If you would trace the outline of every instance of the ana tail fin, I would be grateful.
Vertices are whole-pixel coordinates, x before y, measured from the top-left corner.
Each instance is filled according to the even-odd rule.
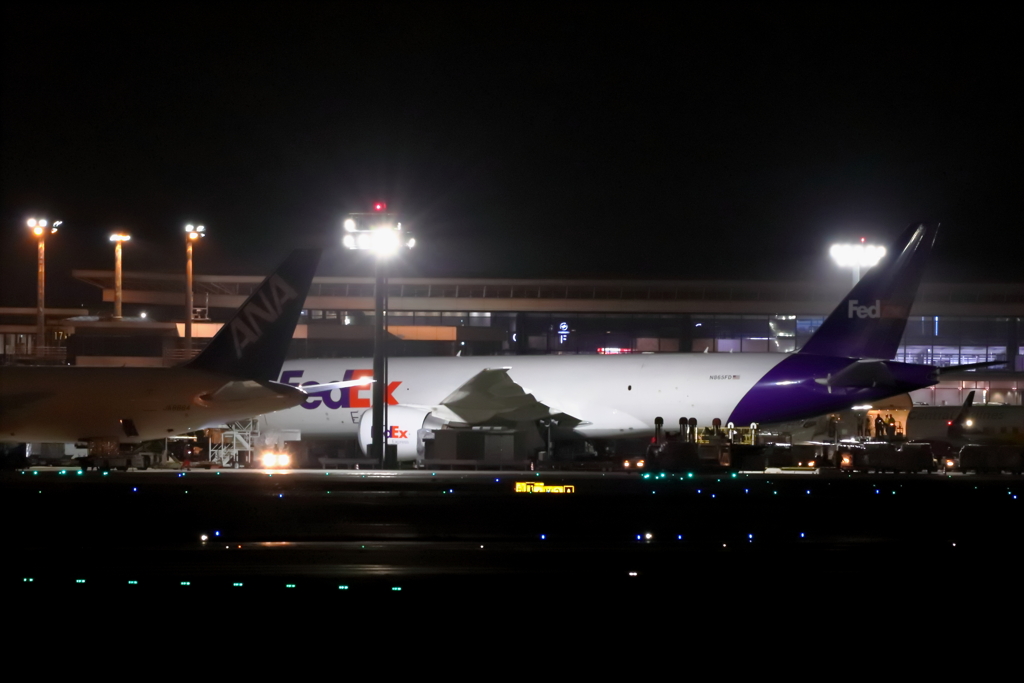
[[[911,224],[882,259],[865,274],[800,351],[800,353],[858,358],[890,359],[894,357],[906,326],[907,318],[918,288],[928,256],[935,241],[938,225]]]
[[[947,436],[951,438],[958,438],[963,436],[967,421],[970,417],[970,413],[975,395],[975,391],[970,391],[959,412],[949,423],[947,431]]]
[[[222,373],[245,379],[273,381],[277,379],[286,355],[320,258],[321,249],[300,249],[292,252],[278,268],[262,282],[200,354],[187,364],[189,368]]]

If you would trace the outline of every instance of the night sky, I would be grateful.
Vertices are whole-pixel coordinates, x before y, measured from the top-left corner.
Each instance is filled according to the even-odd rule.
[[[848,5],[835,11],[781,12],[739,7],[685,11],[632,3],[598,11],[595,4],[553,9],[515,4],[281,6],[240,4],[214,10],[170,4],[82,8],[40,4],[4,11],[0,305],[34,305],[35,247],[23,223],[32,214],[66,221],[48,245],[49,304],[97,306],[97,291],[72,282],[71,268],[112,268],[111,229],[129,229],[125,270],[182,271],[184,223],[206,224],[211,234],[197,251],[197,272],[264,274],[292,247],[329,246],[320,275],[367,274],[366,259],[339,247],[341,217],[383,198],[420,242],[397,272],[436,276],[811,280],[849,278],[829,265],[826,246],[836,239],[891,238],[913,220],[943,223],[930,280],[1024,282],[1021,41],[1009,14],[898,16],[883,6]]]

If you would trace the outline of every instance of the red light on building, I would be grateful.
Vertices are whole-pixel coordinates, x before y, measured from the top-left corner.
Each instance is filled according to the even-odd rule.
[[[376,202],[374,205],[374,211],[380,212],[386,210],[387,206],[385,202]]]

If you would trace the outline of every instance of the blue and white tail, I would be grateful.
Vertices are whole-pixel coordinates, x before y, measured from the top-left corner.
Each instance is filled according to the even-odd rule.
[[[895,356],[930,252],[936,237],[938,226],[920,223],[909,226],[880,261],[866,273],[799,352],[806,354],[856,358],[891,359]]]

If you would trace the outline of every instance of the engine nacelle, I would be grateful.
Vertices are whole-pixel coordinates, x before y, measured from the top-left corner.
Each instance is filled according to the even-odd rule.
[[[429,410],[408,406],[388,406],[389,433],[386,443],[397,446],[397,456],[399,461],[422,459],[424,455],[423,432],[442,427],[445,422],[434,416]],[[368,454],[371,441],[372,419],[372,408],[364,411],[359,420],[358,442],[363,455]]]

